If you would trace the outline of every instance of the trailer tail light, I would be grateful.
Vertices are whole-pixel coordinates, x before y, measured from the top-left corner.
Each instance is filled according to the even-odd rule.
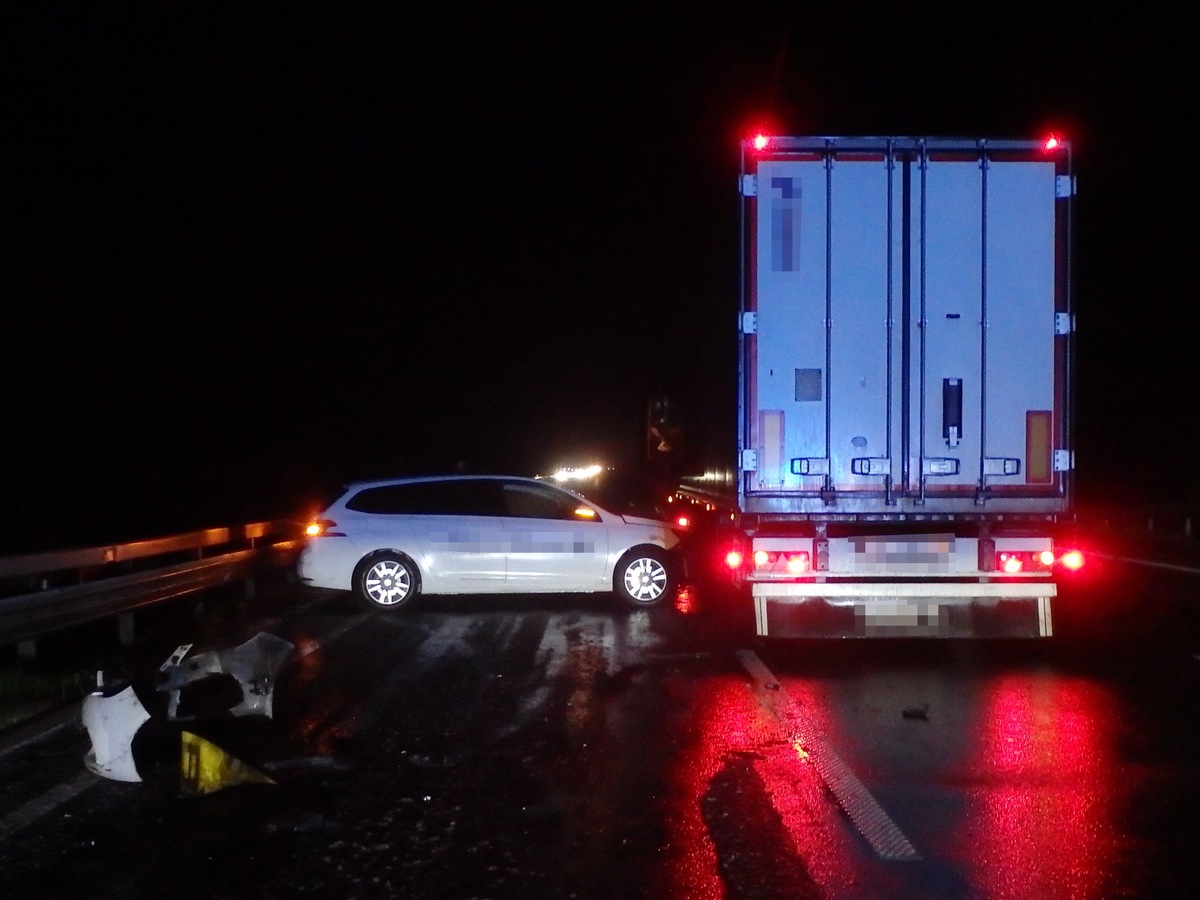
[[[1070,550],[1063,553],[1059,560],[1060,564],[1065,568],[1072,571],[1076,571],[1084,567],[1085,561],[1083,553],[1078,550]]]
[[[1057,135],[1051,134],[1044,140],[1043,149],[1046,152],[1052,152],[1058,149],[1060,145],[1060,140]]]
[[[996,569],[1007,574],[1036,573],[1047,573],[1058,567],[1073,571],[1080,569],[1084,564],[1083,554],[1077,550],[1068,550],[1059,555],[1049,550],[1041,551],[1004,551],[996,553]]]
[[[768,136],[762,133],[757,133],[752,140],[752,145],[755,150],[760,152],[766,149],[770,142]]]
[[[762,574],[772,574],[803,575],[808,573],[812,570],[810,553],[806,551],[777,551],[760,549],[755,552],[753,561],[755,572]]]
[[[1053,568],[1054,554],[1048,551],[1002,551],[996,553],[996,565],[998,570],[1008,574],[1035,573],[1049,572]]]
[[[731,549],[725,554],[724,561],[726,566],[731,570],[736,570],[740,569],[743,563],[744,559],[742,552],[736,549]]]

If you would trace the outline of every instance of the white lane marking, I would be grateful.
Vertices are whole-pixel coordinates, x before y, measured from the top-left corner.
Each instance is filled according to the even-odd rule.
[[[13,834],[52,811],[60,805],[101,782],[102,778],[88,771],[84,771],[52,788],[43,794],[0,818],[0,843]]]
[[[606,645],[610,623],[607,619],[594,618],[579,624],[564,626],[556,616],[549,620],[535,654],[535,663],[546,666],[544,680],[549,681],[562,675],[570,659],[571,642],[568,636],[569,631],[575,630],[576,640],[581,644],[598,644],[602,646]],[[606,668],[611,669],[614,663],[606,656]]]
[[[1193,574],[1200,574],[1200,568],[1175,564],[1157,562],[1141,559],[1117,556],[1089,551],[1087,555],[1099,558],[1156,568]]]
[[[737,650],[738,659],[754,681],[760,701],[785,728],[792,743],[802,750],[859,831],[881,858],[899,861],[917,861],[921,858],[913,846],[854,773],[808,722],[800,710],[783,689],[779,681],[752,650]]]
[[[80,707],[77,703],[56,712],[44,719],[39,720],[35,727],[41,730],[32,731],[23,737],[14,738],[12,743],[8,743],[0,748],[0,759],[29,745],[40,741],[68,726],[78,726],[82,728]]]
[[[330,644],[371,618],[371,614],[363,613],[345,622],[323,637],[306,642],[303,647],[296,647],[296,658],[302,658]]]

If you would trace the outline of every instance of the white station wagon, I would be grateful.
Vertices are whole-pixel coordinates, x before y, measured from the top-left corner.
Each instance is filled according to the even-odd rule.
[[[307,542],[297,565],[300,582],[314,587],[352,591],[371,608],[396,611],[421,594],[447,594],[612,592],[633,607],[651,607],[665,597],[673,585],[673,549],[681,539],[667,522],[611,512],[578,494],[541,480],[518,477],[473,475],[405,478],[354,483],[307,528]]]

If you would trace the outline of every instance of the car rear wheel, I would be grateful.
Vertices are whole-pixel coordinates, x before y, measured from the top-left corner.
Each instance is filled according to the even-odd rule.
[[[408,558],[396,553],[384,552],[369,557],[359,564],[355,574],[354,585],[355,593],[371,609],[397,610],[411,603],[419,593],[420,585],[416,567]]]
[[[640,608],[652,606],[658,603],[666,596],[671,583],[671,577],[662,553],[653,549],[637,549],[626,555],[619,563],[614,574],[614,588],[616,593],[626,604]]]

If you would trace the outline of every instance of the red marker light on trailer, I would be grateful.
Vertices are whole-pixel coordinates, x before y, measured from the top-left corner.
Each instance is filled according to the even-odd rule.
[[[1072,570],[1078,570],[1082,568],[1085,561],[1082,552],[1075,550],[1065,552],[1059,560],[1063,567]]]
[[[757,133],[752,140],[752,145],[756,151],[761,151],[766,149],[769,143],[769,139],[765,134]]]
[[[1044,151],[1049,152],[1059,149],[1060,145],[1060,139],[1055,135],[1050,135],[1045,141],[1043,147]]]

